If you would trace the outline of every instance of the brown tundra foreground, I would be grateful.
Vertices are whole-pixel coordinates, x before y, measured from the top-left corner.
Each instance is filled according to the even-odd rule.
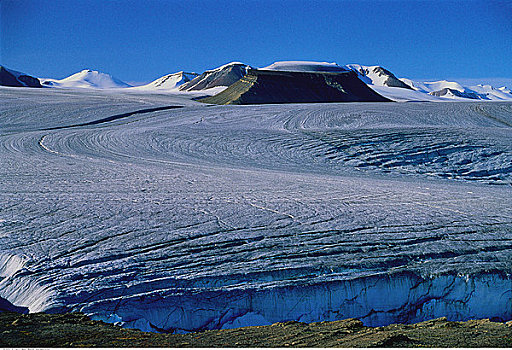
[[[6,312],[0,314],[0,346],[7,347],[494,347],[512,347],[512,321],[504,323],[487,320],[472,320],[465,322],[452,322],[442,318],[409,325],[398,324],[381,327],[366,327],[358,319],[349,319],[340,321],[311,323],[290,322],[278,323],[268,326],[248,327],[235,329],[207,331],[180,335],[148,333],[91,320],[86,316],[78,313],[64,314],[46,314],[42,313],[26,315]]]

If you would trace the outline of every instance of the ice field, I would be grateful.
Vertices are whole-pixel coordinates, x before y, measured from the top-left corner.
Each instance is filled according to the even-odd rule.
[[[308,322],[358,317],[367,325],[411,322],[444,316],[454,321],[475,318],[512,320],[512,103],[493,102],[349,103],[235,106],[211,106],[192,101],[179,94],[13,88],[0,88],[0,297],[22,310],[55,312],[81,311],[100,319],[150,331],[174,332],[268,324],[289,320]]]

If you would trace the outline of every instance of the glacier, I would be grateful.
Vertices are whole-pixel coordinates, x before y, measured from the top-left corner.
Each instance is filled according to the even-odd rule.
[[[179,332],[268,324],[290,320],[309,322],[356,317],[371,326],[402,322],[415,322],[445,315],[452,320],[487,318],[503,321],[512,319],[512,103],[502,102],[294,104],[285,105],[215,106],[198,103],[182,95],[111,91],[11,88],[0,88],[0,231],[0,304],[24,312],[55,312],[82,311],[94,318],[150,331]]]

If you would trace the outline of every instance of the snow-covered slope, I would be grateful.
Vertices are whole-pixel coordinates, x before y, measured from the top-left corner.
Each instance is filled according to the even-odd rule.
[[[108,74],[93,70],[87,69],[60,80],[54,79],[44,79],[42,83],[45,86],[49,87],[72,88],[81,88],[104,89],[126,88],[132,86]]]
[[[260,69],[267,70],[285,71],[306,72],[346,72],[347,70],[336,63],[307,61],[278,61],[268,66]]]
[[[440,102],[447,101],[451,101],[451,100],[441,97],[434,96],[424,92],[408,89],[393,87],[384,86],[370,85],[370,87],[381,95],[394,101],[399,102],[421,101]]]
[[[456,82],[449,81],[445,80],[429,82],[415,81],[408,79],[399,79],[409,85],[414,89],[421,92],[428,93],[445,89],[456,90],[462,92],[466,89],[462,85]]]
[[[180,72],[170,74],[163,76],[148,84],[141,86],[134,87],[133,89],[142,90],[172,90],[176,89],[183,84],[190,81],[199,75],[196,73],[192,73],[180,71]]]
[[[0,86],[23,87],[41,87],[40,81],[36,78],[21,72],[15,71],[2,66],[0,66]]]
[[[231,85],[247,74],[248,70],[250,66],[240,62],[232,62],[217,68],[206,71],[199,76],[184,84],[179,87],[179,91],[188,91],[203,90],[221,87],[227,87]]]

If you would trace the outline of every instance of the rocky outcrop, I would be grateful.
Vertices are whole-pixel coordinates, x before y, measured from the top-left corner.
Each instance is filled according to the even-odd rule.
[[[259,104],[282,103],[345,102],[385,102],[390,101],[378,94],[357,78],[356,74],[352,72],[341,73],[276,71],[266,70],[255,70],[251,69],[246,76],[239,80],[217,95],[198,100],[205,103],[222,104]]]

